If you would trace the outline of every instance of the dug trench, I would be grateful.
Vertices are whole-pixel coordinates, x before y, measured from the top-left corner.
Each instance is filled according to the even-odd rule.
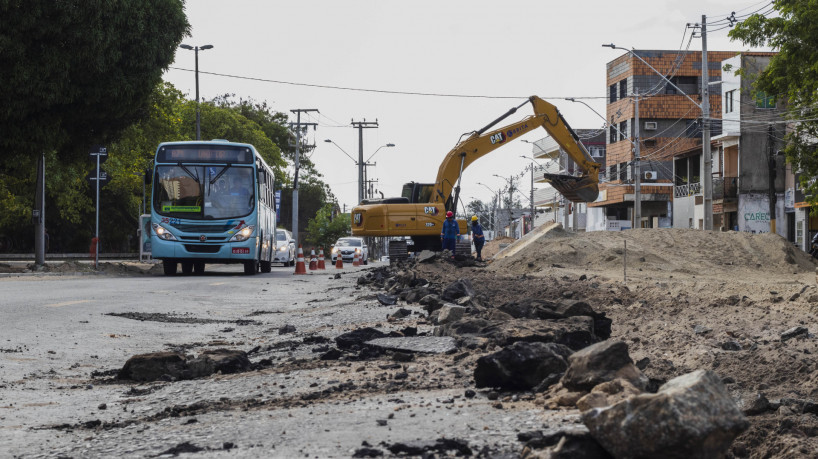
[[[305,409],[316,410],[365,398],[384,398],[395,412],[372,420],[375,425],[388,426],[401,411],[413,413],[424,404],[406,395],[411,393],[444,394],[433,402],[439,410],[465,410],[477,400],[489,400],[495,410],[534,410],[550,420],[518,430],[512,441],[457,439],[441,431],[438,437],[410,444],[397,442],[363,443],[350,455],[373,458],[379,455],[571,457],[581,453],[593,457],[618,456],[615,423],[600,428],[598,418],[617,413],[612,407],[636,400],[646,406],[658,395],[674,402],[674,387],[723,397],[722,424],[714,427],[718,455],[730,457],[813,457],[818,448],[818,371],[813,334],[818,296],[813,262],[776,236],[670,230],[639,230],[620,234],[573,234],[551,231],[511,257],[496,257],[490,264],[444,259],[432,254],[403,265],[369,269],[358,280],[359,302],[383,311],[384,320],[341,331],[331,328],[303,333],[289,325],[265,332],[279,335],[275,343],[241,352],[248,361],[235,371],[210,369],[196,374],[162,372],[152,380],[123,375],[124,368],[100,372],[90,383],[122,386],[124,412],[151,396],[174,391],[175,385],[211,381],[228,384],[243,378],[259,382],[254,395],[211,400],[202,394],[122,419],[82,419],[78,423],[42,426],[49,429],[103,431],[154,425],[166,419],[185,417],[188,424],[209,413]],[[161,351],[175,354],[181,363],[202,360],[204,349],[239,348],[242,342],[210,342]],[[664,446],[646,431],[635,437],[647,451]],[[602,356],[602,368],[578,369],[586,354]],[[298,374],[322,375],[319,381],[305,380]],[[179,443],[182,450],[193,451],[201,446]],[[624,263],[631,272],[626,281],[621,270]],[[683,446],[673,445],[682,454],[690,453]]]

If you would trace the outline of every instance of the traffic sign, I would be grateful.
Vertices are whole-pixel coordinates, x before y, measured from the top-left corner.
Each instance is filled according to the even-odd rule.
[[[100,171],[99,174],[100,186],[104,186],[107,182],[111,180],[111,176],[105,171]],[[93,187],[97,179],[95,171],[93,171],[86,175],[86,179],[90,182]]]
[[[99,162],[100,164],[104,163],[107,159],[108,155],[107,151],[107,147],[100,145],[95,145],[90,148],[89,155],[92,160],[96,161],[96,157],[99,157]]]

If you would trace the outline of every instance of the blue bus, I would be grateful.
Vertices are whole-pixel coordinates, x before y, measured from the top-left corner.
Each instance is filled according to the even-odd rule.
[[[271,271],[271,263],[274,257],[276,220],[273,172],[252,145],[218,140],[206,141],[167,142],[159,145],[156,152],[152,184],[151,230],[151,256],[162,261],[164,275],[175,275],[179,264],[183,274],[203,274],[207,263],[242,263],[245,275]]]

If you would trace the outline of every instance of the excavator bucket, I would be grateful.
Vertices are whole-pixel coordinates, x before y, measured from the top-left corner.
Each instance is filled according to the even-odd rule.
[[[598,182],[594,181],[588,176],[579,177],[570,175],[554,174],[545,173],[544,178],[560,193],[566,198],[572,202],[594,202],[597,198],[599,193],[598,186]]]

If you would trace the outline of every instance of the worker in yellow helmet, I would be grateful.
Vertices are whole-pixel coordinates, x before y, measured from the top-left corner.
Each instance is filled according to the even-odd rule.
[[[482,257],[481,253],[485,242],[485,239],[481,225],[479,224],[479,220],[476,215],[471,217],[472,225],[472,236],[476,251],[477,255],[477,260],[482,262]]]

